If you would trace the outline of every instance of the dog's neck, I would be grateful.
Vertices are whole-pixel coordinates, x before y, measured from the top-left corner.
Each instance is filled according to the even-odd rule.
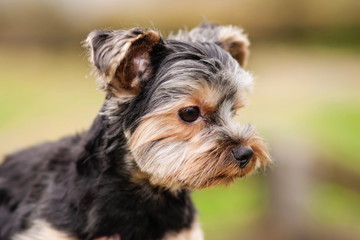
[[[126,226],[134,227],[134,224],[139,224],[144,228],[144,232],[137,232],[136,239],[144,239],[150,236],[155,239],[159,238],[165,231],[178,231],[184,228],[189,228],[194,219],[195,213],[195,209],[190,200],[189,191],[185,189],[181,189],[175,192],[168,189],[153,185],[148,180],[149,178],[139,170],[127,147],[127,140],[123,131],[117,131],[109,126],[106,116],[98,115],[90,129],[82,135],[82,150],[77,165],[77,178],[75,186],[82,186],[76,190],[82,200],[79,202],[84,202],[89,212],[96,216],[94,221],[88,218],[89,223],[86,229],[92,229],[93,235],[83,235],[86,239],[94,236],[106,234],[120,233],[120,236],[126,238],[128,233],[133,231]],[[129,225],[128,218],[123,219],[124,212],[130,213],[132,221],[137,221]],[[161,226],[159,229],[153,229],[148,223],[148,219],[152,219],[154,225]],[[104,213],[114,212],[110,217]],[[164,222],[163,219],[172,219],[168,222]],[[109,194],[117,197],[108,198]],[[96,199],[89,200],[89,195]],[[175,208],[179,210],[176,211],[168,211]]]
[[[84,134],[82,143],[83,147],[83,152],[77,163],[77,170],[80,175],[95,175],[110,174],[114,177],[121,177],[123,181],[146,188],[150,191],[158,194],[164,191],[169,191],[175,195],[176,195],[183,190],[180,186],[174,185],[170,188],[168,187],[158,179],[140,170],[136,163],[133,156],[128,148],[127,144],[128,140],[125,135],[124,130],[120,127],[115,127],[110,122],[108,117],[99,114],[88,131]],[[121,121],[121,117],[117,117],[118,125]]]

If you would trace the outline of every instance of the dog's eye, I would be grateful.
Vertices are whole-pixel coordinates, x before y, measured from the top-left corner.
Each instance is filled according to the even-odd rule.
[[[195,106],[196,107],[191,106],[193,107],[188,107],[180,109],[178,113],[180,118],[184,121],[187,122],[193,122],[199,118],[200,112],[199,108]]]

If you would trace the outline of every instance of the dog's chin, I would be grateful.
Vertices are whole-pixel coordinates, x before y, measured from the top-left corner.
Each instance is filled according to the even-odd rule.
[[[192,190],[201,189],[212,187],[221,186],[225,186],[225,187],[232,183],[237,179],[242,178],[246,176],[251,175],[257,168],[256,166],[252,166],[245,170],[239,170],[237,174],[233,174],[233,172],[230,174],[223,173],[218,175],[212,176],[208,176],[208,178],[206,178],[202,179],[197,182],[192,182],[192,184],[184,184],[184,188],[185,187]]]
[[[193,181],[193,179],[178,179],[174,178],[169,181],[169,178],[162,178],[152,174],[139,171],[132,176],[132,182],[143,185],[149,185],[155,188],[159,188],[167,189],[173,192],[183,189],[195,190],[219,186],[219,185],[226,186],[232,183],[237,179],[251,174],[255,169],[251,170],[247,170],[246,173],[240,171],[236,174],[227,174],[225,173],[217,175],[212,176],[208,175],[206,178],[198,179],[197,181]]]
[[[187,188],[195,190],[197,189],[201,189],[218,186],[221,185],[227,186],[235,181],[238,177],[236,176],[218,175],[219,176],[215,176],[208,179],[203,183],[195,186],[187,186]]]

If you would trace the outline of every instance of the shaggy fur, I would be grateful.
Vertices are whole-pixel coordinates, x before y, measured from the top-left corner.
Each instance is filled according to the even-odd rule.
[[[269,161],[266,149],[252,126],[236,123],[233,117],[237,109],[244,106],[244,96],[252,87],[252,76],[241,68],[246,60],[249,42],[241,30],[235,27],[205,23],[189,32],[180,32],[165,40],[157,32],[138,28],[114,31],[93,31],[85,42],[101,88],[106,92],[106,100],[90,129],[83,134],[65,138],[59,141],[40,145],[9,155],[0,167],[0,240],[59,239],[114,239],[128,240],[137,239],[203,239],[196,220],[196,211],[190,199],[189,190],[230,183],[236,178],[248,175],[261,165],[265,166]],[[200,115],[193,121],[186,123],[179,114],[190,107],[198,109]],[[252,152],[244,161],[243,148]]]

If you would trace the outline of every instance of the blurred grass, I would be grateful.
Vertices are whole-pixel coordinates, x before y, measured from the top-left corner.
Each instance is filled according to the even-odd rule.
[[[326,226],[330,227],[359,230],[360,222],[360,193],[352,191],[341,186],[331,183],[327,183],[315,188],[311,195],[311,199],[309,207],[311,213],[311,217],[315,219],[319,223]]]
[[[84,129],[89,126],[97,111],[100,107],[103,95],[95,90],[96,86],[94,79],[89,77],[89,69],[87,63],[87,57],[81,52],[67,51],[45,51],[37,49],[27,49],[1,48],[0,66],[0,135],[0,155],[5,154],[23,146],[31,145],[40,141],[55,139],[66,134],[71,134]]]
[[[304,46],[281,44],[254,45],[248,69],[254,72],[257,79],[254,93],[251,97],[251,104],[239,113],[241,121],[253,122],[267,139],[282,133],[299,132],[305,137],[311,137],[316,147],[329,154],[334,160],[349,167],[360,169],[359,148],[360,97],[358,93],[360,85],[359,53],[324,47]],[[103,101],[103,93],[96,91],[95,79],[89,74],[90,70],[87,61],[87,57],[82,49],[60,50],[36,49],[0,47],[0,135],[0,156],[18,149],[47,140],[55,140],[62,136],[84,130],[91,124]],[[193,196],[200,213],[200,219],[207,239],[229,239],[258,221],[266,208],[266,180],[259,176],[242,179],[225,189],[221,187],[193,192]],[[352,226],[360,222],[358,204],[359,196],[348,190],[331,184],[319,187],[311,197],[310,210],[316,220],[326,225],[346,224]]]
[[[313,143],[317,143],[313,147],[321,153],[320,155],[325,156],[328,161],[334,161],[343,166],[353,171],[360,173],[360,143],[359,139],[360,133],[360,100],[358,95],[353,101],[340,101],[335,98],[321,103],[317,103],[310,107],[310,111],[304,117],[305,121],[299,124],[305,128],[311,138]],[[355,191],[331,182],[326,182],[313,187],[311,195],[308,208],[311,217],[319,224],[327,228],[330,227],[337,229],[349,229],[357,231],[360,224],[360,193]]]
[[[352,102],[350,103],[338,103],[328,104],[317,110],[316,114],[312,114],[309,126],[311,126],[315,136],[316,140],[319,144],[318,149],[322,151],[327,157],[351,169],[357,170],[360,174],[360,143],[359,139],[360,135],[360,102]]]
[[[252,177],[237,180],[236,183],[226,187],[219,187],[193,192],[193,199],[198,209],[201,225],[204,230],[206,239],[231,239],[238,234],[238,232],[249,226],[254,222],[259,219],[261,215],[264,211],[266,206],[266,202],[264,184],[264,179],[252,176]]]
[[[293,26],[285,31],[281,30],[277,30],[273,35],[269,37],[266,41],[277,42],[283,42],[290,43],[295,46],[302,47],[315,47],[326,49],[339,49],[343,50],[346,49],[353,52],[360,52],[360,46],[359,44],[360,40],[360,30],[359,26],[353,25],[342,25],[338,26],[324,27],[320,27],[310,26],[305,28],[303,27],[293,27]],[[261,42],[263,39],[256,39]]]
[[[339,164],[353,171],[360,173],[360,143],[359,139],[360,133],[360,102],[330,102],[317,107],[310,115],[306,116],[309,135],[314,137],[313,142],[317,143],[315,147],[324,156],[330,161],[335,161]],[[308,209],[312,218],[318,223],[327,227],[333,227],[337,229],[350,229],[358,231],[360,224],[360,192],[355,191],[331,182],[326,182],[313,187],[311,194]]]

